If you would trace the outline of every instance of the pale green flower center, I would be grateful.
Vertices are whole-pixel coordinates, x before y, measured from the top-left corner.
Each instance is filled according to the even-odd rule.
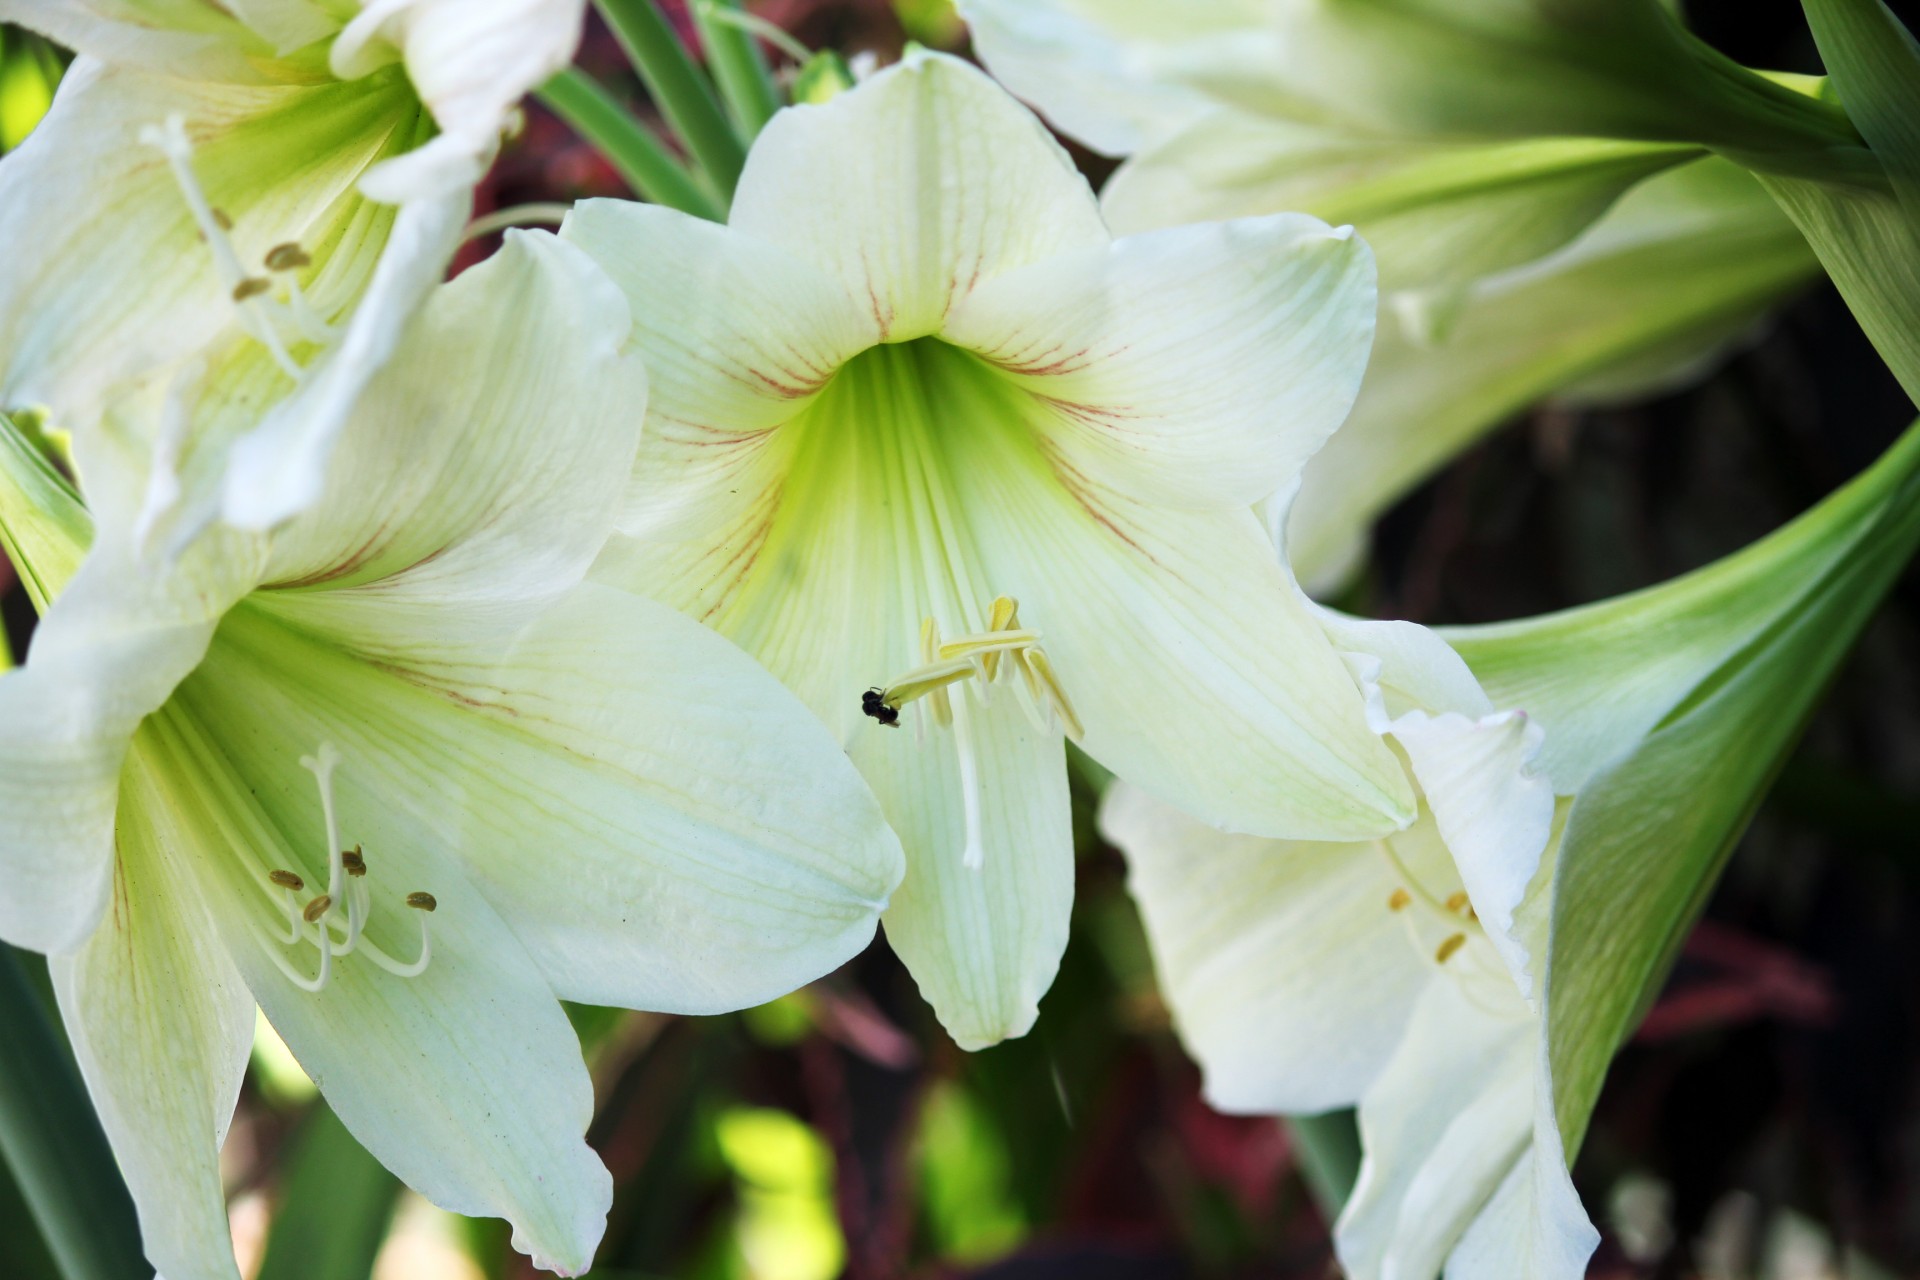
[[[1505,1017],[1516,1013],[1514,983],[1480,922],[1467,893],[1454,875],[1449,886],[1436,885],[1437,876],[1430,871],[1424,875],[1395,849],[1393,836],[1373,842],[1391,866],[1398,884],[1382,905],[1398,919],[1409,944],[1427,965],[1450,976],[1465,997],[1488,1014]]]

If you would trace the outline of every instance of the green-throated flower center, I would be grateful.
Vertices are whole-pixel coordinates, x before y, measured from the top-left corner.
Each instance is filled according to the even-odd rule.
[[[1448,869],[1454,886],[1443,891],[1434,887],[1435,876],[1430,868],[1425,876],[1395,850],[1392,836],[1374,843],[1392,867],[1398,883],[1382,905],[1399,920],[1409,944],[1425,963],[1450,976],[1465,997],[1491,1014],[1504,1015],[1511,1005],[1513,982],[1480,921],[1467,893]]]

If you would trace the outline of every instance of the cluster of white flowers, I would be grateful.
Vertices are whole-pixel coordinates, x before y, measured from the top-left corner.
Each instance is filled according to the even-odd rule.
[[[1774,155],[1759,127],[1641,70],[1508,137],[1482,126],[1563,87],[1509,78],[1457,103],[1369,21],[1445,26],[1445,4],[1224,0],[1198,6],[978,0],[963,5],[989,67],[1065,131],[1130,160],[1100,200],[1031,110],[970,63],[920,51],[827,102],[784,109],[754,139],[725,224],[626,200],[594,200],[444,284],[471,200],[520,99],[572,59],[585,0],[0,0],[0,12],[80,51],[47,119],[0,171],[0,280],[0,409],[32,408],[69,433],[84,507],[27,482],[27,454],[0,447],[0,522],[45,611],[27,663],[0,683],[0,938],[49,953],[71,1039],[136,1201],[150,1259],[170,1280],[233,1280],[218,1158],[260,1008],[366,1148],[440,1206],[511,1219],[516,1247],[564,1275],[590,1266],[613,1186],[583,1138],[593,1095],[560,999],[693,1014],[740,1008],[800,987],[886,934],[955,1041],[972,1049],[1027,1032],[1065,950],[1074,879],[1067,740],[1114,774],[1102,828],[1126,853],[1168,1001],[1219,1107],[1271,1114],[1358,1105],[1367,1160],[1337,1236],[1355,1278],[1579,1277],[1597,1241],[1567,1169],[1619,1026],[1548,1006],[1566,964],[1614,962],[1563,920],[1565,883],[1603,881],[1624,846],[1584,817],[1746,649],[1887,523],[1893,471],[1750,561],[1585,617],[1455,636],[1325,611],[1298,586],[1288,540],[1323,581],[1383,503],[1530,396],[1583,384],[1653,386],[1697,365],[1818,267],[1803,238],[1729,156]],[[1570,36],[1542,14],[1612,6],[1505,2],[1485,76],[1567,55],[1564,41],[1672,34],[1655,0]],[[1651,980],[1683,921],[1588,901]],[[1575,295],[1595,268],[1646,279],[1600,304],[1645,323],[1587,333]],[[1671,303],[1670,252],[1732,237],[1725,267]],[[1800,130],[1833,154],[1846,120],[1823,100]],[[1718,864],[1677,849],[1679,899]],[[1786,734],[1799,719],[1769,686],[1750,696]],[[1329,82],[1370,108],[1348,119],[1319,97]],[[1665,111],[1694,112],[1698,137],[1660,128]],[[1766,181],[1815,182],[1780,160]]]

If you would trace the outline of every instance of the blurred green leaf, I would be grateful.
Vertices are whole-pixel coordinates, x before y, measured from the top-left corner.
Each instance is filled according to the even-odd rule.
[[[356,1141],[323,1100],[314,1102],[283,1163],[278,1210],[274,1213],[264,1259],[255,1280],[366,1280],[393,1216],[402,1184]]]
[[[1026,1235],[1027,1219],[1011,1195],[1008,1151],[991,1119],[960,1085],[944,1081],[929,1092],[921,1115],[916,1151],[921,1193],[921,1205],[932,1247],[940,1259],[963,1264],[980,1264],[1010,1252]]]

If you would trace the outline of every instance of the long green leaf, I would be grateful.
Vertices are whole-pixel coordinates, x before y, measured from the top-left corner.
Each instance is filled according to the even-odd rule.
[[[604,155],[641,198],[713,221],[724,220],[724,212],[715,197],[705,190],[646,126],[631,116],[602,85],[578,68],[568,68],[549,81],[538,92],[539,99]]]
[[[738,0],[694,0],[690,7],[707,55],[707,60],[738,136],[748,145],[782,104],[766,62],[752,33],[725,19],[724,11],[738,11]]]
[[[66,1280],[149,1280],[154,1269],[144,1260],[135,1209],[80,1079],[15,951],[0,945],[0,1046],[0,1150]]]
[[[274,1216],[265,1256],[256,1280],[363,1280],[369,1274],[388,1229],[401,1187],[399,1181],[359,1144],[323,1100],[314,1103],[286,1163],[280,1206]]]
[[[725,202],[730,201],[744,164],[745,148],[721,108],[711,86],[696,67],[678,37],[653,0],[595,0],[598,7],[659,108]]]

